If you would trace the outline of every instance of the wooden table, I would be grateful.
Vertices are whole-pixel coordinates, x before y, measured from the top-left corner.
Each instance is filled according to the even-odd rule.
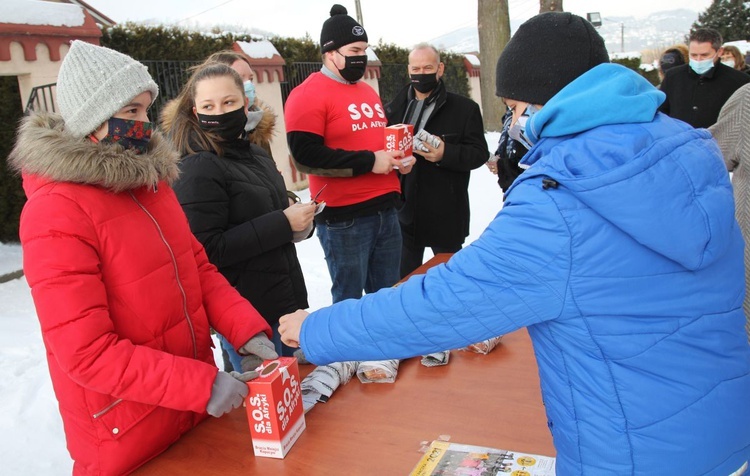
[[[239,409],[218,419],[210,418],[184,436],[167,451],[141,468],[136,474],[173,476],[230,475],[408,475],[422,455],[419,451],[421,444],[447,434],[453,442],[555,456],[540,395],[537,368],[528,334],[523,328],[504,337],[501,345],[487,355],[453,351],[448,366],[428,368],[421,365],[418,357],[402,361],[396,384],[361,384],[355,376],[348,384],[338,389],[327,403],[319,403],[305,415],[307,428],[284,459],[256,458],[253,453],[246,412]],[[438,255],[417,271],[446,260],[448,256]],[[299,367],[304,376],[314,367],[303,365]]]

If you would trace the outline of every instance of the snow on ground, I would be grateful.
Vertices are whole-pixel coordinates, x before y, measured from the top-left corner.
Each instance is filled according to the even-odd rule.
[[[0,284],[0,447],[1,475],[37,475],[54,476],[71,474],[72,462],[66,450],[63,429],[47,368],[44,348],[29,289],[25,279],[21,278]],[[475,240],[501,208],[501,193],[494,176],[484,166],[472,172],[470,186],[471,214],[471,231],[466,243]],[[314,310],[330,304],[330,280],[319,241],[314,237],[296,245],[308,289],[310,309]],[[0,245],[0,276],[22,268],[20,245]],[[488,147],[494,151],[499,135],[490,132],[487,136]],[[304,201],[309,200],[309,190],[298,193]],[[217,362],[221,363],[220,352],[215,352]],[[428,249],[425,260],[432,256]]]
[[[0,276],[20,270],[22,267],[22,257],[21,246],[18,244],[4,244],[0,243]]]

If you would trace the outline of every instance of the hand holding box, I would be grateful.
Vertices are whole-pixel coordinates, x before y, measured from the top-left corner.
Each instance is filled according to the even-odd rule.
[[[402,151],[405,157],[412,154],[413,136],[413,126],[409,124],[397,124],[385,128],[385,141],[384,150],[389,151]]]

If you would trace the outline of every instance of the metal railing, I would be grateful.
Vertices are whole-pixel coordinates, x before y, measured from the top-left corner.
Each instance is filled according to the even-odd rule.
[[[32,88],[24,113],[26,116],[32,112],[41,111],[56,112],[55,98],[56,82]]]
[[[164,105],[169,101],[178,96],[180,91],[190,77],[192,67],[201,63],[201,61],[173,61],[151,60],[139,61],[148,68],[149,72],[159,88],[159,95],[156,102],[152,105],[149,114],[150,119],[155,122],[159,120],[161,111]]]
[[[285,81],[280,83],[283,104],[285,104],[289,94],[294,88],[303,82],[311,74],[320,70],[323,62],[295,62],[284,66],[284,73]]]

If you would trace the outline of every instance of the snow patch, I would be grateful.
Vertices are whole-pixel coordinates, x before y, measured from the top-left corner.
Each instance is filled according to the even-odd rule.
[[[261,40],[259,41],[254,41],[250,42],[238,41],[236,42],[245,54],[251,58],[260,59],[264,58],[271,59],[275,55],[281,56],[279,53],[270,41],[266,40]]]
[[[31,25],[45,25],[67,27],[83,26],[85,19],[83,8],[77,5],[44,1],[18,0],[3,0],[0,4],[0,23],[20,24]]]

